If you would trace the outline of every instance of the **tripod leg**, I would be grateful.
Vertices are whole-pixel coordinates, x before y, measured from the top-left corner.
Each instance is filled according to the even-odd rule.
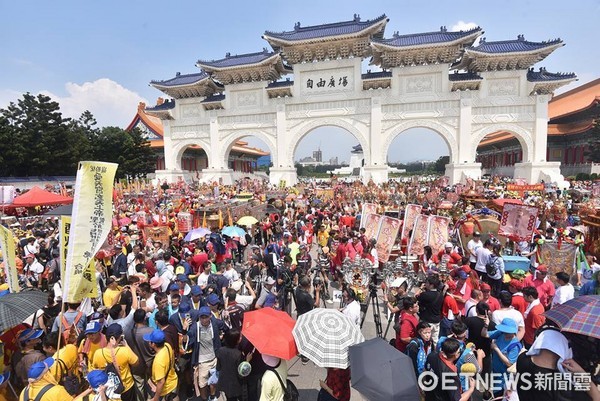
[[[383,338],[386,338],[390,327],[393,320],[394,314],[393,314],[390,312],[387,323],[386,328],[384,333]]]
[[[375,290],[374,294],[371,295],[371,302],[373,305],[372,311],[376,330],[376,335],[381,338],[383,337],[383,333],[380,315],[380,311],[379,302],[378,302],[376,290]]]

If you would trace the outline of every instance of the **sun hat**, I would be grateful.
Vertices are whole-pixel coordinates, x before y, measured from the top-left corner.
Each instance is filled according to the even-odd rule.
[[[262,358],[264,362],[267,366],[272,367],[274,368],[278,366],[281,360],[280,358],[274,356],[263,354],[262,353]]]
[[[151,278],[149,283],[151,288],[153,289],[157,289],[161,287],[164,281],[162,277],[158,276],[155,276]]]
[[[496,325],[496,330],[509,334],[517,334],[518,330],[517,324],[514,319],[508,318],[504,318],[499,325]]]

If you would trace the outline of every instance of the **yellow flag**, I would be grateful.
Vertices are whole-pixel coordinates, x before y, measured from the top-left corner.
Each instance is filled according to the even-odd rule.
[[[90,161],[80,162],[76,179],[70,235],[67,256],[65,278],[63,285],[63,301],[74,303],[81,302],[82,299],[91,295],[96,287],[95,273],[93,263],[94,256],[101,248],[111,228],[112,218],[112,191],[114,178],[118,165],[113,163]]]
[[[69,236],[71,225],[71,216],[60,216],[60,229],[59,233],[60,253],[60,260],[61,276],[64,280],[65,276],[68,245],[69,243]]]
[[[10,292],[19,292],[20,290],[16,266],[16,262],[15,243],[13,233],[6,227],[0,225],[0,245],[2,250],[4,261],[5,276],[9,285]]]
[[[218,217],[218,224],[220,230],[223,226],[223,217],[222,212],[219,208]]]
[[[233,221],[231,213],[232,212],[228,209],[227,211],[228,215],[228,226],[233,226]]]

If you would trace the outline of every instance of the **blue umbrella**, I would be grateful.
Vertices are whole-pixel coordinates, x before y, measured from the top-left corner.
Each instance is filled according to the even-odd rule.
[[[234,226],[225,226],[221,231],[223,235],[225,235],[229,237],[239,237],[243,236],[247,233],[246,232],[243,228]]]
[[[193,241],[196,239],[204,237],[207,235],[211,234],[211,232],[208,228],[200,227],[202,228],[197,228],[190,231],[187,234],[184,238],[185,241]]]

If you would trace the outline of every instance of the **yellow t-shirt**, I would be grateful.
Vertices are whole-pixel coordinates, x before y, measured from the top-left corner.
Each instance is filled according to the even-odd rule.
[[[68,344],[56,352],[52,357],[56,360],[61,360],[64,364],[64,368],[61,363],[57,361],[51,366],[49,370],[56,380],[57,382],[61,382],[62,376],[74,371],[77,365],[78,360],[78,356],[77,347],[72,344]],[[66,371],[63,370],[66,368]]]
[[[46,392],[43,397],[43,401],[70,401],[74,399],[66,390],[63,386],[57,385],[51,381],[48,374],[46,374],[43,378],[33,383],[29,386],[28,395],[29,400],[34,400],[38,394],[45,386],[49,384],[53,384],[53,387]],[[21,401],[25,401],[25,388],[21,393],[19,399]]]
[[[118,346],[115,350],[116,363],[119,369],[119,374],[126,392],[128,390],[134,385],[134,382],[130,367],[138,362],[138,356],[127,346]],[[93,369],[103,369],[110,363],[112,363],[112,357],[110,349],[106,348],[103,348],[94,353],[92,365]]]
[[[118,298],[121,291],[118,287],[115,291],[109,288],[107,288],[104,293],[103,296],[103,302],[105,307],[109,308],[115,304]]]
[[[324,231],[318,231],[317,236],[317,241],[319,245],[323,247],[327,245],[329,234],[327,231],[323,230]]]
[[[164,347],[155,355],[152,367],[152,381],[156,383],[166,377],[165,383],[162,389],[160,396],[164,396],[172,392],[177,388],[178,380],[175,370],[174,363],[175,360],[173,351],[169,343],[165,343]]]
[[[89,341],[90,346],[89,347],[89,351],[87,354],[88,365],[88,369],[89,371],[93,370],[92,361],[93,363],[93,357],[95,353],[98,349],[101,349],[101,342],[95,343]],[[84,341],[82,341],[79,347],[78,351],[79,355],[84,353],[84,345],[86,341],[85,339]]]

